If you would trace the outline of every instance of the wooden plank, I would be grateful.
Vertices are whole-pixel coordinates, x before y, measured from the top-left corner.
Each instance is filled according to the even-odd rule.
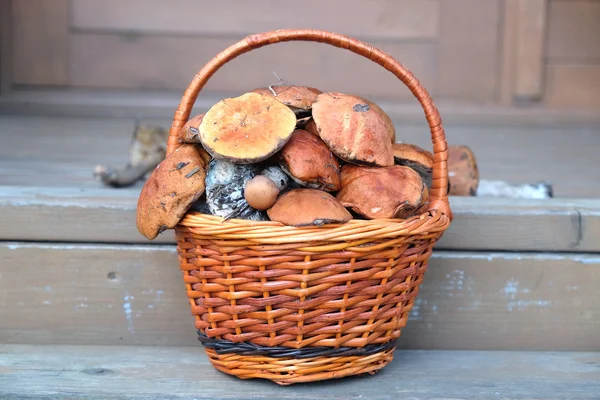
[[[484,101],[490,101],[495,99],[497,95],[499,68],[500,62],[498,48],[499,39],[500,1],[496,0],[481,1],[477,0],[441,0],[441,25],[438,45],[437,86],[439,98],[451,98],[455,100]]]
[[[150,90],[139,91],[112,89],[99,90],[79,88],[75,90],[17,90],[0,97],[0,115],[71,117],[118,118],[135,116],[141,118],[161,119],[169,124],[181,99],[182,91],[172,91]],[[600,114],[594,110],[578,109],[548,109],[540,107],[526,107],[504,106],[476,103],[460,103],[438,99],[436,104],[440,110],[445,126],[449,128],[453,125],[482,127],[497,126],[507,129],[512,127],[525,128],[537,127],[594,126],[600,125]],[[381,100],[373,98],[396,122],[403,130],[405,125],[420,124],[421,133],[428,128],[421,124],[425,122],[423,110],[414,98],[407,101]],[[223,98],[225,94],[212,91],[202,91],[195,104],[194,112],[201,112]]]
[[[597,88],[600,87],[600,64],[596,65],[559,65],[549,64],[546,68],[546,88],[544,98],[544,102],[547,107],[554,108],[586,108],[597,111],[600,110],[600,97],[597,96]]]
[[[197,342],[174,246],[145,246],[23,243],[5,242],[0,245],[0,306],[0,343],[128,345],[192,345]],[[600,257],[592,254],[453,252],[435,251],[423,284],[399,344],[403,348],[596,351],[600,350],[597,334],[600,328]]]
[[[516,72],[515,64],[517,40],[517,31],[515,28],[518,24],[518,8],[519,0],[505,0],[503,4],[503,15],[501,27],[502,33],[500,90],[499,97],[500,104],[509,105],[513,104],[514,98],[514,84]]]
[[[340,0],[323,2],[318,0],[304,0],[300,8],[291,7],[278,7],[270,0],[258,0],[250,3],[242,0],[232,0],[225,2],[199,2],[191,0],[183,0],[168,4],[159,0],[107,0],[100,3],[93,0],[72,0],[72,24],[75,29],[111,32],[143,32],[175,34],[195,34],[211,36],[222,35],[239,36],[290,27],[297,27],[328,30],[354,36],[397,39],[416,38],[435,38],[438,32],[439,6],[437,0],[424,0],[416,2],[408,0],[397,0],[392,2],[381,0],[374,0],[367,3],[357,0]],[[344,17],[340,17],[341,10],[345,10]],[[308,9],[315,12],[301,12]]]
[[[196,399],[200,396],[208,400],[237,399],[328,399],[355,398],[385,400],[408,398],[417,400],[493,398],[510,399],[596,399],[600,388],[600,355],[596,353],[579,353],[432,351],[396,351],[394,360],[374,376],[355,377],[310,384],[281,387],[264,380],[241,380],[222,373],[213,368],[199,346],[180,347],[102,346],[56,346],[0,345],[0,367],[4,373],[0,377],[0,394],[3,399],[64,399],[85,398],[91,400],[122,398],[124,392],[128,399]]]
[[[69,0],[58,0],[54,1],[42,0],[32,0],[27,2],[19,1],[13,1],[13,75],[14,83],[19,84],[44,85],[65,85],[68,79],[67,75],[69,15]]]
[[[544,52],[546,32],[546,22],[547,0],[525,0],[517,2],[517,11],[518,19],[517,23],[515,69],[516,73],[515,82],[515,96],[517,100],[536,101],[541,98],[543,87],[544,57]]]
[[[108,34],[93,34],[77,33],[72,35],[70,68],[73,85],[85,87],[110,87],[144,89],[173,89],[183,91],[199,69],[221,51],[237,40],[206,37],[124,36]],[[286,81],[318,87],[322,90],[336,90],[372,96],[388,97],[394,100],[414,98],[411,92],[395,77],[383,68],[369,60],[345,50],[317,43],[295,42],[270,46],[256,50],[230,62],[216,73],[206,86],[205,91],[224,92],[239,95],[257,87],[278,83],[273,71]],[[386,51],[403,62],[430,89],[434,90],[435,45],[430,43],[373,42],[374,46]]]
[[[588,62],[596,64],[600,63],[600,48],[596,39],[600,36],[600,3],[596,1],[550,1],[548,12],[548,32],[547,55],[551,63],[584,63]]]
[[[451,197],[451,204],[455,220],[435,247],[439,249],[483,250],[600,252],[600,200],[566,200],[524,201]],[[79,242],[150,243],[136,230],[135,213],[140,184],[135,187],[122,190],[83,188],[22,187],[0,187],[0,226],[6,227],[0,232],[0,240],[67,241]],[[168,231],[151,243],[174,244],[173,232]]]
[[[105,164],[120,165],[127,162],[129,148],[135,125],[135,119],[73,118],[40,117],[29,118],[5,116],[0,119],[0,136],[2,144],[0,148],[0,179],[4,185],[30,185],[92,187],[98,187],[98,183],[94,180],[93,169],[96,164]]]
[[[12,89],[12,6],[12,0],[0,0],[0,95],[4,95]]]
[[[0,149],[0,185],[41,186],[100,187],[99,183],[94,180],[91,171],[98,162],[122,166],[127,160],[127,153],[134,127],[134,118],[105,119],[100,117],[88,118],[64,118],[1,116],[0,121],[0,140],[3,145]],[[600,198],[600,186],[588,183],[600,181],[600,169],[590,167],[596,158],[595,150],[600,144],[600,125],[585,126],[544,126],[524,127],[445,124],[449,144],[468,144],[477,156],[482,178],[507,180],[517,183],[529,183],[543,180],[553,183],[556,197],[565,198],[577,197]],[[422,122],[412,124],[397,119],[397,140],[409,142],[431,149],[427,127],[423,117]],[[156,121],[160,126],[169,127],[171,123],[170,119]],[[505,161],[508,153],[512,162]]]

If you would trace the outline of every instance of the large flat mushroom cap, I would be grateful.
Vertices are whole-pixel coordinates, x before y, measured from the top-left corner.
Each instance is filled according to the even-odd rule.
[[[346,164],[341,171],[342,188],[336,196],[342,205],[369,219],[406,218],[416,213],[428,199],[428,191],[419,174],[410,168],[405,166],[375,167],[361,166]]]
[[[317,96],[323,92],[318,89],[304,86],[288,85],[275,85],[268,87],[254,89],[251,93],[257,93],[266,96],[271,96],[292,109],[296,114],[301,115],[311,110],[313,104],[316,100]]]
[[[206,152],[197,145],[187,144],[180,147],[165,158],[153,171],[142,188],[138,201],[136,215],[136,222],[138,230],[142,235],[151,240],[157,237],[159,233],[176,225],[195,201],[204,193],[206,172],[207,165],[202,154]]]
[[[340,166],[336,157],[327,146],[319,137],[304,130],[296,130],[288,142],[283,148],[279,154],[280,164],[283,170],[293,179],[297,182],[306,187],[329,191],[336,191],[340,189]]]
[[[247,93],[238,97],[225,99],[212,106],[204,116],[199,127],[201,143],[204,147],[214,158],[223,159],[238,164],[248,164],[260,162],[270,157],[282,148],[289,139],[296,126],[296,116],[292,110],[274,98],[254,93]]]
[[[390,166],[394,164],[394,159],[392,149],[392,142],[390,138],[390,124],[369,101],[358,96],[333,92],[320,94],[315,101],[312,113],[319,135],[334,153],[341,159],[351,163],[382,166]]]
[[[266,212],[272,221],[277,221],[287,225],[297,226],[318,225],[329,223],[343,223],[349,221],[352,217],[348,210],[334,197],[330,194],[321,190],[300,188],[291,190],[279,196],[275,204]]]

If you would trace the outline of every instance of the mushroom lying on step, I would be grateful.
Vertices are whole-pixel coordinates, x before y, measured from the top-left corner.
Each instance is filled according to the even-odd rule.
[[[406,166],[411,168],[420,174],[427,187],[431,187],[433,162],[434,158],[432,153],[416,145],[404,143],[395,143],[393,146],[393,150],[395,162],[396,165]]]
[[[288,225],[296,226],[321,225],[329,223],[343,223],[352,219],[352,216],[344,206],[330,194],[326,192],[314,189],[293,189],[281,195],[273,206],[267,212],[270,219]]]
[[[164,230],[175,227],[192,204],[204,193],[205,188],[206,166],[204,151],[200,146],[190,144],[181,146],[169,155],[155,168],[143,187],[138,200],[136,222],[139,232],[147,238],[151,240]]]
[[[300,119],[309,115],[312,108],[312,104],[316,101],[317,95],[321,94],[322,92],[316,88],[292,85],[275,85],[268,87],[255,89],[250,93],[257,93],[266,96],[271,96],[290,108],[296,115]]]
[[[341,172],[342,189],[338,192],[336,197],[345,207],[349,207],[358,214],[368,219],[407,218],[419,212],[424,205],[429,201],[429,192],[419,174],[410,168],[405,166],[377,167],[360,166],[345,164]]]
[[[395,135],[393,126],[370,101],[357,96],[333,92],[320,94],[313,106],[312,114],[319,134],[322,139],[337,156],[343,160],[351,163],[382,166],[390,166],[394,165],[391,136]]]
[[[203,118],[204,114],[199,114],[188,120],[181,130],[179,135],[181,142],[186,143],[201,143],[199,136],[199,126]]]
[[[319,137],[304,130],[296,130],[288,142],[279,153],[279,160],[281,168],[296,182],[305,187],[329,191],[336,191],[340,189],[340,166],[337,158]]]
[[[199,127],[201,143],[214,158],[221,159],[238,164],[251,164],[265,160],[277,152],[286,144],[295,128],[296,124],[296,116],[292,110],[274,98],[254,93],[247,93],[241,96],[222,100],[210,108],[204,116]]]
[[[479,182],[479,172],[476,159],[472,150],[467,145],[456,145],[448,147],[448,157],[449,195],[458,196],[476,196]]]

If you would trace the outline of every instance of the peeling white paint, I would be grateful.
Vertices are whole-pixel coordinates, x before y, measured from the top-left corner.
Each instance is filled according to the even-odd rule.
[[[130,333],[135,334],[134,324],[132,314],[132,308],[130,300],[132,300],[136,297],[128,295],[124,295],[124,299],[123,308],[125,317],[127,321],[128,329]]]

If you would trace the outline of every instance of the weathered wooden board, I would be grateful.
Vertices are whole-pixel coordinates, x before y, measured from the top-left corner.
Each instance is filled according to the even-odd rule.
[[[192,0],[181,0],[175,3],[168,3],[158,0],[105,0],[100,3],[93,0],[72,0],[72,26],[77,30],[87,30],[109,32],[145,32],[180,35],[184,34],[240,36],[283,28],[303,28],[322,29],[354,36],[396,39],[436,37],[440,15],[438,0],[422,0],[417,2],[408,0],[396,0],[392,2],[383,0],[373,0],[366,3],[359,0],[335,0],[323,2],[318,0],[306,0],[296,7],[283,7],[269,0],[259,0],[251,2],[236,0],[224,2],[199,2]]]
[[[441,0],[441,21],[440,34],[438,43],[439,55],[437,66],[438,78],[437,92],[440,98],[448,97],[457,100],[469,99],[469,101],[490,101],[495,99],[498,85],[499,57],[498,47],[500,15],[500,0]]]
[[[13,62],[12,51],[12,1],[5,0],[0,2],[0,94],[3,95],[7,94],[12,88],[12,66]]]
[[[19,84],[48,85],[65,85],[68,80],[68,63],[69,42],[68,38],[69,28],[69,0],[31,0],[26,2],[20,1],[12,1],[13,50],[13,82]]]
[[[520,100],[536,101],[541,98],[543,90],[543,79],[545,55],[545,48],[547,13],[547,0],[527,0],[517,2],[517,11],[518,19],[516,29],[516,41],[515,70],[516,74],[514,92],[516,98]],[[513,29],[513,27],[505,27],[505,29]]]
[[[126,118],[70,118],[30,116],[0,116],[0,185],[37,186],[100,187],[100,183],[93,181],[92,170],[97,163],[108,163],[118,167],[127,161],[129,147],[135,124],[135,114],[131,114]],[[555,196],[563,198],[580,197],[600,198],[600,186],[590,182],[600,182],[600,168],[591,168],[597,157],[596,150],[600,145],[600,125],[570,125],[523,127],[496,125],[469,125],[447,124],[445,128],[449,144],[468,144],[476,154],[482,178],[507,180],[517,183],[531,183],[544,180],[553,184]],[[414,143],[431,150],[428,130],[424,118],[420,122],[410,123],[396,119],[397,140]],[[171,120],[167,119],[155,121],[165,127],[170,127]]]
[[[0,245],[0,343],[63,344],[194,345],[197,341],[174,246],[150,246],[51,244],[5,242]],[[419,295],[399,344],[401,348],[527,350],[559,350],[600,351],[598,333],[600,326],[600,256],[583,254],[452,252],[436,251],[433,256]]]
[[[436,247],[442,249],[488,250],[600,252],[600,200],[526,200],[494,199],[451,197],[450,201],[455,219]],[[0,233],[0,240],[15,240],[132,243],[150,243],[136,230],[135,213],[140,184],[132,188],[118,190],[102,188],[0,187],[0,226],[4,227]],[[172,232],[168,230],[151,243],[174,243]]]
[[[127,162],[130,143],[134,132],[135,119],[76,118],[34,117],[30,118],[3,116],[0,120],[0,179],[2,185],[35,185],[85,187],[98,187],[98,183],[94,180],[93,171],[96,164],[109,164],[115,166],[121,166]]]
[[[76,33],[71,36],[70,72],[73,85],[87,87],[108,87],[185,90],[199,69],[219,53],[241,39],[210,37],[177,36],[98,34]],[[402,100],[410,99],[414,96],[398,79],[382,67],[367,59],[343,49],[319,43],[291,42],[264,47],[243,55],[227,64],[214,75],[205,87],[207,91],[225,92],[237,96],[253,89],[279,83],[273,71],[282,79],[293,84],[313,86],[325,91],[337,91]],[[434,89],[436,48],[434,43],[373,41],[371,44],[395,57],[414,73],[430,91]]]
[[[519,8],[519,0],[507,0],[503,1],[502,18],[503,22],[502,27],[501,52],[501,57],[499,85],[499,94],[498,99],[500,104],[511,106],[514,102],[514,84],[516,72],[515,63],[516,58],[517,34],[517,30],[513,28],[518,26],[519,18],[518,12]]]
[[[560,63],[587,62],[598,63],[600,56],[600,47],[597,40],[600,36],[600,3],[596,1],[550,1],[548,7],[548,32],[547,55],[551,62]]]
[[[189,399],[298,399],[307,400],[360,399],[395,400],[401,398],[420,400],[465,399],[483,398],[543,400],[574,399],[597,399],[600,392],[600,355],[595,353],[460,352],[452,351],[396,351],[394,360],[374,376],[362,376],[282,387],[265,380],[241,380],[222,373],[212,367],[200,347],[82,346],[54,346],[0,345],[0,396],[4,399],[87,399],[92,400],[125,398],[150,400]]]
[[[597,111],[600,110],[600,99],[595,90],[590,90],[590,88],[596,88],[600,87],[600,64],[581,65],[572,65],[550,64],[546,66],[546,74],[545,103],[548,107],[555,108],[586,108]]]

